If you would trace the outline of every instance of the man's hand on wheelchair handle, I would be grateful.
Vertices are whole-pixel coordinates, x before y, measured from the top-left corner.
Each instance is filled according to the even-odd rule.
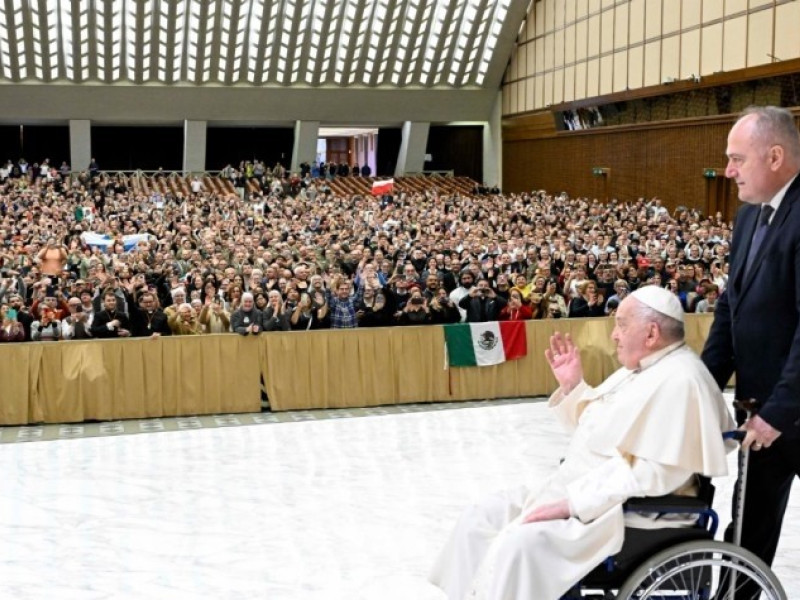
[[[580,383],[583,378],[582,366],[579,351],[572,341],[569,334],[562,336],[561,332],[555,332],[550,339],[550,348],[545,351],[545,355],[555,377],[559,383],[563,393],[568,394]]]
[[[523,520],[524,524],[537,522],[567,519],[571,517],[568,499],[564,499],[559,501],[539,506],[529,513]]]
[[[782,434],[757,415],[754,415],[739,428],[747,432],[745,438],[742,442],[742,448],[746,449],[752,447],[753,450],[758,451],[763,448],[767,448]]]

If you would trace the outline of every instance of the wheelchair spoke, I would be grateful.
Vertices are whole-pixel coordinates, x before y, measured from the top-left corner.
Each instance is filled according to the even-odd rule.
[[[637,569],[619,591],[618,600],[757,600],[761,598],[768,600],[785,600],[786,596],[779,582],[765,564],[752,554],[736,546],[720,542],[691,542],[682,544],[661,553]]]

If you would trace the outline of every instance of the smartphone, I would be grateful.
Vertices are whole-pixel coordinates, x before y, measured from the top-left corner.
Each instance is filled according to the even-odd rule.
[[[6,312],[6,316],[9,320],[14,321],[18,320],[17,319],[17,310],[12,308],[9,308]]]

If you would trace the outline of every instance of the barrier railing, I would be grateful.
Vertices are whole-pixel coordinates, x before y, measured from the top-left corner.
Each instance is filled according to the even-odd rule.
[[[296,332],[269,332],[253,338],[230,334],[161,338],[0,344],[0,425],[68,422],[260,411],[262,380],[273,410],[336,408],[533,396],[551,393],[556,384],[542,354],[555,330],[570,333],[580,349],[587,382],[597,384],[618,367],[610,334],[615,322],[610,318],[531,321],[526,324],[528,350],[526,357],[493,367],[445,368],[445,350],[442,326],[430,326]],[[686,315],[686,341],[699,352],[712,322],[711,315]]]

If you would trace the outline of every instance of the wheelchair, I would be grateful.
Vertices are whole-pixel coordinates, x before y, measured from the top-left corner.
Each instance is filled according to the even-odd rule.
[[[694,526],[657,529],[641,529],[626,527],[623,547],[619,553],[605,560],[560,600],[787,600],[786,593],[771,569],[757,556],[735,544],[714,540],[719,522],[718,515],[711,508],[715,488],[707,478],[700,478],[700,494],[696,497],[671,495],[655,498],[633,498],[626,503],[624,511],[651,515],[680,514],[696,518]]]

